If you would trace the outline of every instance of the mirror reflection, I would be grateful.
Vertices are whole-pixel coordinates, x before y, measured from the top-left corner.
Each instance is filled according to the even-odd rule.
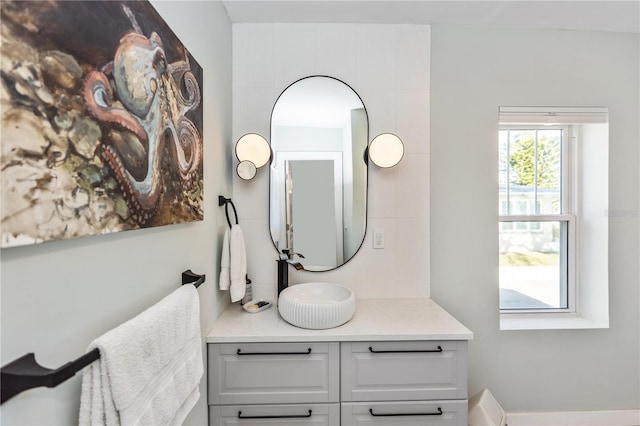
[[[270,231],[274,245],[278,250],[289,249],[291,253],[301,253],[305,258],[296,258],[308,271],[326,271],[342,265],[355,255],[363,241],[366,228],[367,182],[367,166],[364,159],[368,138],[368,120],[366,111],[361,99],[351,87],[333,77],[313,76],[299,80],[290,86],[280,95],[273,109],[271,121],[271,146],[273,153],[270,178]]]

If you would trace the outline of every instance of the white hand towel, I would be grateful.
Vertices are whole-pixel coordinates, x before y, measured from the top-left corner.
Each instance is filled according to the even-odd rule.
[[[84,370],[79,418],[79,425],[181,425],[187,415],[199,399],[199,383],[203,375],[198,293],[194,285],[184,285],[170,295],[132,319],[106,333],[90,344],[89,349],[100,348],[100,358]]]
[[[230,285],[231,301],[234,302],[240,301],[244,296],[246,288],[247,262],[244,237],[243,232],[240,226],[236,224],[231,227],[229,248],[230,250],[230,277],[231,283]]]
[[[220,265],[221,271],[220,269],[219,286],[220,290],[228,290],[230,286],[230,229],[226,228],[223,239],[222,250]]]

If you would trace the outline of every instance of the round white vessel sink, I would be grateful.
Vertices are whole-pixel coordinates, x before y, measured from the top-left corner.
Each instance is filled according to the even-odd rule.
[[[355,312],[355,295],[350,289],[337,284],[321,282],[313,282],[289,286],[281,292],[278,301],[278,310],[283,319],[295,326],[308,329],[326,329],[339,326],[350,320]]]

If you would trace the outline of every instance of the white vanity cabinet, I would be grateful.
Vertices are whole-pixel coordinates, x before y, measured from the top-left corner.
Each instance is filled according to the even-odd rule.
[[[416,300],[358,300],[355,317],[343,326],[326,330],[305,330],[288,325],[273,308],[257,314],[245,314],[236,306],[229,306],[208,333],[208,385],[209,425],[214,426],[239,425],[321,425],[331,426],[364,425],[404,426],[409,425],[465,426],[467,422],[467,341],[473,337],[471,332],[430,299]]]
[[[341,349],[341,396],[343,401],[429,400],[437,399],[467,399],[467,373],[466,369],[467,357],[465,341],[385,341],[383,342],[343,342]]]
[[[241,343],[208,345],[208,399],[210,406],[210,425],[249,424],[277,424],[326,425],[331,426],[339,424],[339,346],[337,342],[298,342],[294,343]]]
[[[368,342],[341,342],[341,425],[455,425],[467,425],[467,341],[372,341]]]
[[[467,400],[451,401],[444,400],[442,401],[400,401],[365,403],[341,403],[341,426],[357,425],[378,426],[467,426]]]
[[[340,411],[339,404],[298,404],[294,405],[279,404],[275,405],[239,405],[209,406],[209,425],[214,426],[245,425],[257,426],[262,425],[278,426],[283,425],[291,426],[295,425],[332,426],[340,425]]]
[[[210,425],[268,424],[325,425],[330,426],[365,425],[447,425],[458,426],[467,424],[467,394],[466,341],[369,341],[365,342],[230,343],[208,345],[208,390],[210,409]]]
[[[256,343],[214,344],[208,346],[209,390],[209,404],[219,405],[230,404],[320,403],[339,402],[339,343],[323,342],[310,343]]]

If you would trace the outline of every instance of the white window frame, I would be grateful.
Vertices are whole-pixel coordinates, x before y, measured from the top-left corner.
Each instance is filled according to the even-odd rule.
[[[564,223],[566,228],[566,236],[561,238],[562,243],[559,269],[564,275],[560,289],[563,293],[563,304],[567,307],[551,308],[500,309],[501,315],[548,314],[567,313],[572,314],[576,312],[576,282],[575,278],[576,272],[576,217],[574,211],[576,197],[575,194],[579,192],[578,184],[572,177],[572,155],[575,150],[575,139],[572,134],[572,125],[557,125],[551,126],[530,123],[521,125],[500,125],[499,130],[562,130],[561,149],[561,179],[560,214],[508,214],[499,216],[499,223],[512,222],[557,222]],[[528,226],[527,230],[531,232]]]
[[[570,158],[564,177],[563,186],[572,190],[565,209],[568,226],[568,244],[575,248],[568,251],[569,275],[569,308],[564,310],[545,310],[513,313],[500,312],[500,330],[609,328],[608,287],[608,203],[608,136],[600,139],[591,139],[585,151],[583,142],[576,136],[583,130],[583,126],[573,126],[563,149],[569,150],[566,158]],[[500,107],[500,130],[511,124],[592,124],[608,122],[608,108],[554,107]],[[551,220],[547,215],[535,216],[541,220]],[[532,220],[531,215],[524,215],[526,220]],[[509,216],[508,220],[515,221],[517,217]],[[589,228],[587,234],[580,231]],[[553,214],[553,221],[559,217]],[[593,180],[590,175],[597,175]]]

